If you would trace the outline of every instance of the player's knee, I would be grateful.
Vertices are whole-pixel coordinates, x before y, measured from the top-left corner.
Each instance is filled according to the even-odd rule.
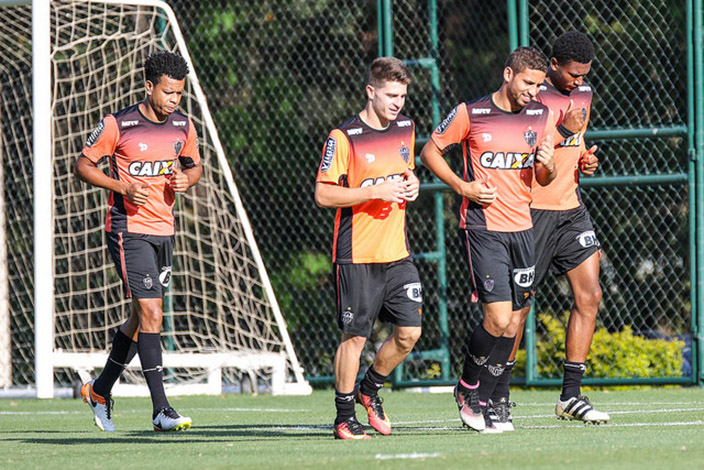
[[[361,336],[349,336],[345,335],[341,344],[340,348],[353,350],[361,352],[365,345],[368,338]]]
[[[140,313],[140,329],[147,331],[159,331],[162,323],[163,317],[163,313],[161,309],[162,308],[152,307],[143,308]]]
[[[421,335],[422,331],[420,327],[416,328],[404,329],[402,331],[398,331],[396,335],[396,341],[400,348],[405,351],[410,352],[413,348],[419,339]]]
[[[590,288],[581,290],[580,292],[575,294],[575,301],[577,305],[578,310],[586,309],[592,311],[598,308],[598,306],[602,298],[602,289],[598,284]]]

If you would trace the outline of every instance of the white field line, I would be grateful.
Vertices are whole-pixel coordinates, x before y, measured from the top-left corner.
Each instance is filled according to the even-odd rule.
[[[375,458],[378,460],[406,459],[422,459],[439,457],[441,454],[436,452],[436,453],[414,453],[407,454],[409,453],[401,454],[376,454]]]
[[[259,408],[187,408],[189,412],[199,411],[238,412],[256,412],[285,413],[311,412],[313,410],[303,409],[281,409]],[[0,411],[0,415],[61,415],[84,414],[84,411]],[[137,410],[133,409],[123,410],[113,408],[113,413],[117,414],[126,413],[143,413],[145,410]]]

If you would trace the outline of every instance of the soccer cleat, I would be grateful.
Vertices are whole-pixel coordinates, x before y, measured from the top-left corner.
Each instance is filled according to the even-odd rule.
[[[351,440],[370,439],[370,435],[366,434],[362,426],[354,416],[340,423],[333,426],[333,432],[335,439]]]
[[[576,396],[563,401],[559,398],[555,408],[555,412],[558,418],[566,420],[580,420],[589,424],[600,424],[607,423],[611,417],[606,413],[595,410],[590,403],[588,398],[584,396]]]
[[[94,392],[93,387],[94,380],[93,380],[86,383],[81,387],[80,394],[84,402],[89,404],[93,413],[96,426],[101,430],[107,432],[115,432],[115,427],[111,418],[111,412],[113,405],[113,401],[110,395],[104,397]]]
[[[495,414],[494,424],[500,429],[505,432],[515,430],[512,419],[511,408],[515,407],[515,403],[504,397],[503,397],[496,403],[490,400],[490,404]]]
[[[464,425],[477,431],[482,431],[486,426],[485,421],[479,401],[478,390],[461,391],[459,388],[459,384],[456,384],[454,391],[454,396],[460,413],[460,417]]]
[[[498,417],[494,409],[489,405],[481,407],[484,420],[485,424],[485,428],[478,432],[485,434],[498,434],[504,432],[496,425],[496,421],[498,421]]]
[[[361,393],[359,385],[355,386],[355,398],[356,402],[362,405],[366,409],[370,426],[383,435],[388,435],[392,433],[390,422],[382,407],[383,399],[377,395],[379,394],[368,396]]]
[[[192,421],[190,417],[180,416],[172,407],[168,406],[163,408],[157,413],[153,419],[154,430],[159,432],[178,431],[189,429],[192,425]]]

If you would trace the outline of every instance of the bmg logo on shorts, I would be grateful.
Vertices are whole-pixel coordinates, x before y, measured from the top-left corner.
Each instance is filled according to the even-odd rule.
[[[528,288],[532,286],[535,276],[535,265],[527,268],[515,268],[513,271],[513,280],[515,284],[519,286],[524,288]]]

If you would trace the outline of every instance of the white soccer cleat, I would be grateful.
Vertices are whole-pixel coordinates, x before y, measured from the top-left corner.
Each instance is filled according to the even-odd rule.
[[[589,424],[603,424],[609,422],[610,416],[606,413],[595,410],[590,403],[588,398],[583,396],[577,396],[564,401],[560,400],[559,397],[555,408],[555,412],[558,418],[568,420],[580,420]]]
[[[111,418],[111,410],[113,405],[113,401],[109,395],[104,397],[94,392],[93,387],[94,379],[84,384],[81,388],[80,394],[84,402],[89,404],[93,413],[96,426],[101,430],[107,432],[115,432],[115,427]]]
[[[495,418],[491,416],[495,426],[505,432],[510,432],[515,430],[512,418],[511,407],[515,407],[515,403],[504,397],[495,403],[490,400],[490,405],[494,412]]]
[[[482,434],[498,434],[503,432],[503,429],[499,427],[497,423],[498,417],[494,409],[490,406],[482,406],[482,412],[484,417],[485,423],[485,428],[479,432]]]
[[[481,407],[479,403],[478,390],[476,389],[466,392],[459,390],[459,384],[455,386],[454,395],[459,411],[461,420],[465,426],[477,431],[481,431],[485,429],[486,425],[484,416]]]
[[[161,409],[154,418],[153,421],[154,430],[159,432],[178,431],[189,429],[192,424],[192,419],[189,417],[181,416],[170,406]]]

